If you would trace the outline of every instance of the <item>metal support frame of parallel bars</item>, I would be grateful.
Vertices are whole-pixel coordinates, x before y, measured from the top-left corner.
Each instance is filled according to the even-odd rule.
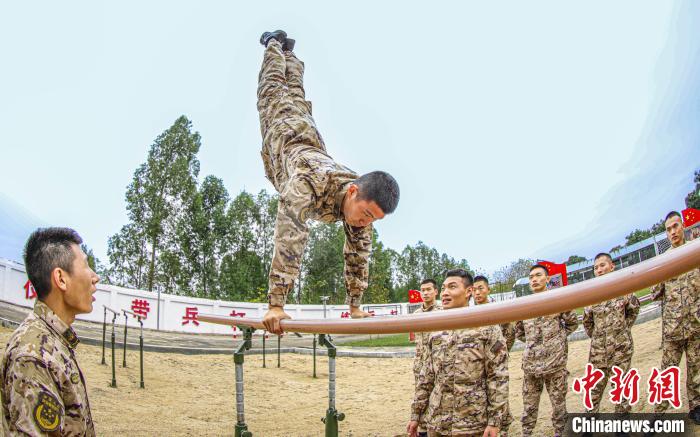
[[[235,427],[235,437],[252,437],[252,432],[249,431],[245,422],[244,407],[244,392],[243,367],[245,351],[252,347],[252,335],[255,329],[247,327],[242,327],[243,335],[243,341],[239,346],[234,353],[235,373],[236,410],[237,414],[237,421]]]
[[[115,332],[115,327],[116,319],[119,313],[103,304],[105,311],[105,317],[106,315],[106,311],[110,311],[113,314],[112,319],[111,344],[111,348],[112,376],[112,380],[109,387],[117,387],[116,377],[116,373],[115,366],[116,368],[115,353],[115,343],[116,339]]]
[[[144,377],[144,371],[143,348],[144,341],[143,336],[143,323],[144,317],[141,315],[128,310],[121,310],[126,314],[130,315],[132,318],[136,318],[140,326],[139,345],[139,351],[140,373],[140,388],[145,388]],[[124,367],[126,367],[126,327],[125,330],[124,353]]]

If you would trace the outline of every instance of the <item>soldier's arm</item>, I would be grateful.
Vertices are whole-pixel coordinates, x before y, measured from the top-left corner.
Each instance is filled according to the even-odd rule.
[[[519,340],[523,342],[526,342],[525,335],[524,325],[522,321],[517,321],[515,324],[515,337]]]
[[[501,331],[506,341],[506,346],[508,351],[510,351],[515,341],[515,323],[507,323],[500,325]]]
[[[628,296],[628,297],[625,309],[625,317],[628,327],[632,327],[636,320],[640,311],[640,302],[636,295],[633,293]]]
[[[4,391],[9,396],[4,401],[8,409],[7,413],[10,426],[14,428],[22,435],[43,436],[58,435],[63,427],[65,408],[56,383],[49,371],[47,364],[35,357],[21,356],[10,361],[5,372]]]
[[[561,314],[561,319],[567,336],[574,332],[577,328],[579,324],[577,314],[573,311],[568,311]]]
[[[280,195],[278,210],[276,218],[274,251],[269,276],[269,292],[268,299],[271,307],[281,307],[285,305],[288,292],[292,289],[294,282],[298,278],[301,260],[308,237],[308,227],[306,223],[309,208],[313,207],[313,191],[306,181],[299,179],[293,179],[288,182],[286,189]]]
[[[372,246],[373,226],[369,225],[358,229],[354,229],[345,222],[344,226],[346,238],[344,248],[345,269],[344,270],[345,283],[347,292],[346,303],[354,307],[360,306],[363,293],[368,285],[368,262]]]
[[[585,331],[589,338],[592,338],[592,336],[594,325],[594,321],[592,309],[591,307],[585,307],[584,310],[582,323]]]
[[[420,421],[428,405],[429,399],[433,389],[435,377],[434,368],[431,357],[432,347],[431,343],[429,340],[425,347],[425,360],[422,364],[422,368],[419,375],[415,390],[414,397],[411,407],[411,421]]]
[[[660,300],[663,296],[665,292],[665,284],[664,282],[651,286],[651,288],[652,300],[657,301],[655,300]]]
[[[488,425],[501,428],[504,419],[507,412],[509,379],[508,370],[508,352],[506,348],[505,339],[499,329],[492,329],[486,344],[486,363],[485,361],[487,395],[488,403],[487,409]]]

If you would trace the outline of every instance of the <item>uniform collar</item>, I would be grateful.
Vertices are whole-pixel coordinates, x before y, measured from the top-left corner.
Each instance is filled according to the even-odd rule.
[[[428,312],[433,310],[437,308],[437,304],[434,300],[433,304],[426,308],[423,306],[421,306],[423,312]]]
[[[344,221],[344,216],[342,208],[344,198],[348,190],[350,185],[353,182],[348,182],[339,190],[335,197],[334,213],[335,217]]]
[[[62,338],[66,345],[73,349],[78,345],[79,340],[74,330],[64,322],[52,311],[50,307],[40,300],[37,300],[34,307],[34,313],[42,320]]]

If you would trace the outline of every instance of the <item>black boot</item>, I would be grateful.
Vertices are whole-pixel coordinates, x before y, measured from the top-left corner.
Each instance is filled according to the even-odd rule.
[[[696,425],[700,425],[700,407],[695,407],[694,409],[689,412],[689,417]]]
[[[277,30],[273,32],[264,32],[260,38],[260,42],[263,46],[267,47],[267,45],[271,39],[275,39],[284,45],[286,41],[287,33],[282,30]]]
[[[284,43],[282,47],[283,51],[293,51],[294,49],[295,44],[295,40],[290,38],[286,38]]]

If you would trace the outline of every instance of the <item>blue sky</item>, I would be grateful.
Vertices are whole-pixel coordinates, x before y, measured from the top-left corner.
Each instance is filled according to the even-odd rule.
[[[421,240],[488,273],[522,256],[560,261],[572,253],[590,257],[623,241],[630,229],[648,227],[672,209],[682,209],[684,196],[692,189],[692,172],[700,167],[700,96],[699,77],[700,43],[695,36],[700,6],[691,2],[378,2],[361,1],[341,6],[331,2],[83,2],[3,3],[0,7],[0,57],[0,210],[16,224],[0,228],[0,256],[12,256],[8,241],[39,223],[75,227],[100,258],[106,260],[106,239],[127,222],[123,192],[154,139],[183,113],[202,136],[200,178],[213,174],[223,179],[230,193],[274,188],[265,180],[259,156],[260,136],[254,95],[263,48],[257,43],[261,31],[282,28],[297,40],[297,54],[306,64],[306,97],[313,101],[315,117],[332,157],[361,173],[381,168],[393,174],[401,184],[402,198],[397,212],[376,225],[383,242],[397,250]]]

